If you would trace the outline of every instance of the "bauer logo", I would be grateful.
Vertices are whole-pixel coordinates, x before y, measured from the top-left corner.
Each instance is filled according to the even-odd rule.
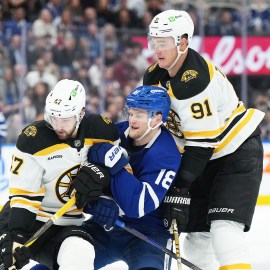
[[[210,210],[209,208],[208,214],[217,213],[229,213],[233,214],[234,210],[235,209],[227,208],[211,208]]]
[[[109,157],[110,161],[114,161],[113,160],[117,154],[121,151],[121,155],[122,154],[121,147],[119,146],[117,147],[113,147],[112,150],[113,150],[111,154],[110,156],[109,154]]]

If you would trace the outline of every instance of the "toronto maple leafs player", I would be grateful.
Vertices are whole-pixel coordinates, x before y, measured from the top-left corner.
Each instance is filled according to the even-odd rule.
[[[149,269],[156,270],[170,269],[171,259],[161,251],[132,235],[120,228],[114,226],[119,213],[122,221],[145,234],[145,235],[170,249],[173,245],[170,235],[163,224],[163,213],[160,206],[173,181],[181,159],[179,151],[172,136],[162,124],[166,121],[170,107],[170,98],[165,89],[151,86],[139,86],[126,98],[126,105],[128,113],[128,121],[117,124],[122,148],[110,152],[112,146],[105,143],[97,144],[91,148],[88,155],[89,161],[102,165],[106,164],[106,158],[118,159],[117,163],[109,170],[111,177],[109,194],[113,197],[100,197],[97,202],[87,204],[84,210],[93,215],[92,219],[86,223],[85,227],[93,237],[96,252],[95,263],[95,270],[109,264],[121,260],[126,262],[130,269],[143,270]],[[129,158],[124,154],[123,147],[127,152]]]

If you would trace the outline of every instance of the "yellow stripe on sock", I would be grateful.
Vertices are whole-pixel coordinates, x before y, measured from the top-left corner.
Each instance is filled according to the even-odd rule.
[[[251,266],[250,264],[246,264],[242,263],[240,264],[235,264],[223,266],[220,267],[219,270],[251,270]]]

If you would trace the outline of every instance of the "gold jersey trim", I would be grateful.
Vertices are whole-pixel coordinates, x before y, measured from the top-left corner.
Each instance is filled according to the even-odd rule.
[[[235,136],[236,138],[236,136],[245,125],[249,122],[253,115],[254,115],[255,111],[254,109],[250,109],[246,115],[239,121],[237,125],[233,128],[231,133],[227,136],[225,138],[222,142],[214,151],[214,153],[216,153],[220,151],[228,145]]]
[[[229,125],[236,116],[242,113],[246,110],[245,106],[242,104],[235,110],[234,111],[226,122],[226,124],[218,129],[214,130],[206,131],[193,132],[187,131],[183,131],[184,136],[186,139],[191,138],[198,137],[202,138],[207,137],[211,137],[213,138],[218,136],[224,132]]]

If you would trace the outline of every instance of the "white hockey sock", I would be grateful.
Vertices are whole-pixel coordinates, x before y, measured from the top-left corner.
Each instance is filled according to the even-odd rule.
[[[244,224],[232,221],[222,220],[216,220],[211,222],[211,228],[210,233],[211,231],[212,242],[216,257],[220,265],[220,269],[251,269],[250,261],[246,244],[244,233]],[[241,268],[235,268],[240,266],[241,264]]]
[[[59,265],[59,270],[90,270],[94,269],[94,265],[95,251],[93,245],[87,241],[80,237],[74,236],[70,237],[69,237],[63,241],[59,250],[57,261]]]
[[[214,253],[212,246],[212,244],[209,232],[200,232],[196,233],[188,233],[185,238],[183,242],[183,248],[184,254],[186,259],[193,263],[197,266],[204,270],[215,270],[217,269],[217,265],[215,260]]]

